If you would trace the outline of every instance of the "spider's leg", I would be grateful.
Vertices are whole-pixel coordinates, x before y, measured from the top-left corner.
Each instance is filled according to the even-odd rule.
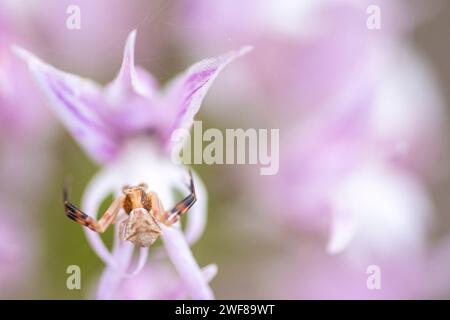
[[[151,204],[151,209],[153,213],[155,218],[159,221],[163,221],[163,219],[162,218],[165,211],[161,201],[157,194],[151,191],[147,193],[147,198],[148,200]]]
[[[188,211],[193,205],[197,201],[196,195],[195,188],[191,171],[189,171],[190,181],[190,194],[177,204],[169,211],[164,212],[163,217],[165,224],[169,226],[178,221],[180,216]]]
[[[63,196],[64,194],[64,201],[65,213],[69,218],[82,225],[87,227],[92,230],[97,232],[102,233],[106,230],[111,223],[113,223],[123,205],[124,195],[116,199],[105,212],[99,221],[97,221],[83,212],[73,204],[69,202],[67,189],[68,188],[64,187]]]

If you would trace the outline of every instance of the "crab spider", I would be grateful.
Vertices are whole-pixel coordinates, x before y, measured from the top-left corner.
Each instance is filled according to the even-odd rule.
[[[148,247],[154,243],[161,233],[160,223],[170,226],[179,220],[180,216],[188,211],[196,201],[196,196],[195,189],[191,172],[189,172],[190,178],[190,194],[168,211],[165,210],[158,196],[153,191],[147,191],[148,187],[144,182],[136,186],[124,186],[122,189],[122,195],[116,198],[98,221],[83,212],[73,204],[69,202],[67,189],[65,186],[63,192],[65,213],[69,218],[82,225],[96,232],[103,233],[111,224],[115,222],[122,207],[127,215],[126,219],[120,222],[119,229],[119,234],[122,241],[130,241],[135,245],[141,247]]]

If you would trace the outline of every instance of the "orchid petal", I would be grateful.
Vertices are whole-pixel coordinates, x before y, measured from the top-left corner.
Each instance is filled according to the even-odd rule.
[[[215,264],[210,264],[208,265],[202,269],[202,272],[205,279],[208,282],[212,281],[213,278],[217,275],[218,271],[218,266]]]
[[[159,299],[171,300],[186,299],[189,297],[189,293],[183,281],[176,274],[172,267],[168,265],[166,261],[162,262],[153,259],[149,266],[148,265],[138,277],[123,279],[117,291],[113,294],[112,299],[154,300]],[[214,278],[217,273],[217,265],[211,264],[202,268],[201,272],[206,282],[210,282]]]
[[[99,300],[111,299],[119,287],[121,283],[124,278],[124,274],[129,266],[133,253],[134,247],[132,244],[123,242],[116,246],[113,250],[113,255],[116,261],[118,261],[118,268],[107,267],[103,273],[100,280],[99,284],[97,288],[96,298]]]
[[[103,170],[96,174],[87,187],[82,200],[82,210],[87,214],[97,219],[98,210],[102,202],[109,194],[115,190],[116,184],[116,177],[111,171]],[[104,261],[105,264],[113,268],[117,268],[117,263],[112,254],[111,254],[101,238],[99,234],[87,228],[83,228],[88,241],[91,247],[100,259]]]
[[[332,227],[330,238],[328,242],[326,250],[328,254],[336,254],[342,252],[350,243],[354,237],[356,230],[356,225],[354,219],[342,212],[335,212],[333,216]]]
[[[332,195],[331,208],[333,215],[333,231],[329,246],[329,252],[338,252],[348,247],[349,253],[360,258],[380,254],[384,256],[395,256],[398,251],[411,252],[421,252],[425,246],[427,229],[433,213],[433,207],[426,191],[416,178],[410,174],[376,161],[370,162],[356,169],[344,179],[336,188]]]
[[[102,106],[97,104],[101,98],[101,89],[97,84],[89,80],[59,70],[45,63],[30,53],[23,49],[18,47],[14,47],[15,53],[27,63],[31,72],[45,94],[50,101],[50,105],[67,128],[72,134],[77,141],[87,152],[93,159],[101,163],[110,159],[115,155],[118,150],[118,144],[112,133],[97,112]]]
[[[127,270],[131,262],[134,246],[129,243],[122,242],[119,237],[119,228],[115,228],[114,233],[114,240],[112,252],[113,259],[116,263],[114,267],[107,266],[103,272],[97,287],[96,298],[99,300],[112,299],[115,293],[118,289],[124,278]],[[118,219],[118,224],[122,220]]]
[[[201,237],[204,231],[206,225],[207,219],[207,204],[208,196],[205,185],[197,174],[193,171],[191,171],[193,176],[196,191],[197,199],[195,205],[191,208],[189,212],[186,216],[187,222],[184,232],[187,242],[192,245]],[[181,179],[176,182],[180,183]]]
[[[128,93],[134,93],[146,97],[150,97],[153,93],[156,87],[156,82],[150,74],[141,68],[136,68],[134,59],[135,51],[136,30],[133,30],[129,35],[126,42],[121,68],[116,78],[110,86],[110,93],[114,101],[121,101],[126,98]]]
[[[185,239],[182,232],[174,226],[168,227],[161,225],[163,233],[162,237],[168,255],[184,283],[192,299],[214,299],[213,293],[202,273],[200,268],[195,260]]]
[[[95,297],[98,300],[104,300],[111,299],[116,289],[120,286],[121,277],[118,277],[118,273],[113,269],[107,267],[103,272],[101,276],[96,290]]]
[[[136,268],[131,272],[124,274],[125,277],[133,277],[137,275],[142,271],[145,266],[145,264],[147,261],[149,250],[148,246],[143,248],[140,248],[138,262]]]
[[[179,128],[189,129],[192,124],[194,117],[197,113],[206,94],[215,79],[225,66],[237,58],[242,56],[253,49],[249,46],[245,46],[239,50],[230,52],[215,58],[206,59],[195,64],[174,79],[166,88],[165,92],[168,106],[173,112],[174,119],[165,137],[168,142],[173,131]]]
[[[202,273],[204,278],[208,283],[212,281],[213,278],[217,275],[218,269],[217,265],[215,264],[211,264],[202,268]],[[189,295],[186,287],[182,282],[181,284],[177,286],[172,297],[173,300],[184,299]]]

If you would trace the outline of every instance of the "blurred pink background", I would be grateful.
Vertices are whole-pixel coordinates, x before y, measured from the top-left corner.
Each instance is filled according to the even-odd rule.
[[[165,256],[160,241],[151,249],[143,271],[134,278],[114,278],[114,272],[97,257],[79,227],[65,217],[60,194],[64,179],[71,177],[72,200],[77,204],[90,195],[87,187],[97,172],[109,171],[112,162],[90,160],[95,157],[68,125],[34,79],[26,64],[10,48],[18,45],[58,69],[106,85],[118,74],[128,35],[136,28],[134,63],[149,71],[157,83],[155,97],[166,91],[159,90],[181,71],[200,60],[251,45],[254,49],[223,68],[210,88],[195,119],[203,121],[203,128],[280,129],[279,172],[273,176],[260,176],[259,165],[191,165],[207,190],[208,217],[196,235],[199,239],[190,246],[204,282],[209,284],[216,299],[449,299],[450,293],[450,227],[449,128],[450,74],[448,32],[450,28],[450,5],[444,1],[323,0],[173,1],[16,1],[0,0],[0,299],[91,299],[107,281],[118,281],[113,299],[173,299],[194,297],[191,284],[184,282],[182,272]],[[122,138],[118,159],[142,156],[127,145],[136,136],[150,145],[148,158],[159,160],[145,168],[137,158],[121,171],[153,178],[147,169],[169,179],[174,171],[155,138],[155,132],[163,129],[148,125],[130,134],[111,124],[110,131]],[[145,113],[146,99],[139,110],[127,95],[121,101],[120,123],[132,122],[130,109]],[[82,273],[80,291],[66,288],[67,266],[78,265]],[[80,6],[80,29],[67,29],[68,5]],[[381,273],[381,289],[368,289],[368,267],[376,265]],[[108,108],[108,93],[99,89],[99,108]],[[112,247],[113,231],[102,236],[108,247]],[[371,28],[373,21],[379,12],[380,28]],[[105,210],[109,198],[100,207]]]

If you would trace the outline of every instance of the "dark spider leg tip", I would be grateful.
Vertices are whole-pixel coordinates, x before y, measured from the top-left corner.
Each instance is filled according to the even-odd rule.
[[[75,213],[69,210],[68,210],[64,213],[68,216],[70,216],[78,219],[79,217],[80,219],[79,215],[78,215]]]
[[[88,219],[84,217],[79,216],[79,215],[69,211],[67,213],[66,211],[66,216],[75,221],[85,224],[89,224]]]
[[[68,218],[77,222],[84,224],[85,222],[85,220],[79,218],[79,217],[72,215],[67,215]]]
[[[76,218],[78,217],[70,216],[68,214],[68,218],[83,226],[87,227],[92,230],[96,231],[91,225],[88,221],[82,219]]]
[[[77,213],[69,210],[67,210],[66,213],[66,215],[69,215],[75,217],[80,217]]]
[[[72,212],[72,213],[77,215],[85,219],[89,217],[88,215],[84,213],[72,204],[70,203],[66,203],[65,205],[68,211]]]
[[[68,218],[72,220],[77,222],[79,220],[75,217],[70,215],[67,215]]]
[[[63,198],[65,204],[68,200],[68,187],[67,178],[63,185]]]
[[[85,225],[87,224],[87,221],[80,219],[78,217],[71,215],[67,215],[68,218],[80,224]]]
[[[189,187],[191,192],[194,194],[195,194],[195,189],[193,177],[192,172],[190,169],[188,171],[190,179]]]

